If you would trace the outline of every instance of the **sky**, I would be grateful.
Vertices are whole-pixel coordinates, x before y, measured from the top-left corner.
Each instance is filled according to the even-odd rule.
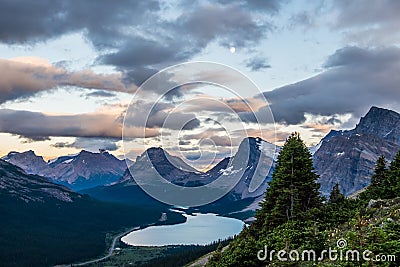
[[[116,156],[134,158],[150,146],[166,147],[170,153],[177,155],[206,169],[234,151],[245,136],[259,136],[280,146],[291,132],[298,131],[309,146],[315,145],[332,129],[351,129],[372,105],[400,111],[400,18],[398,14],[400,2],[395,0],[281,1],[274,0],[234,1],[127,1],[71,1],[49,0],[25,1],[0,0],[0,157],[12,151],[32,150],[46,159],[77,152],[83,149],[91,151],[106,149]],[[189,62],[213,62],[220,65],[201,68],[195,73],[189,68],[182,67],[186,73],[180,73],[180,81],[170,67]],[[158,73],[165,86],[177,86],[167,93],[154,87],[143,88],[143,82]],[[186,85],[184,79],[191,79],[194,74],[204,81],[213,80],[215,84],[198,83]],[[254,115],[272,115],[274,120],[254,120]],[[240,88],[237,95],[220,84]],[[259,91],[252,90],[245,79],[252,82]],[[134,121],[124,124],[125,115]]]

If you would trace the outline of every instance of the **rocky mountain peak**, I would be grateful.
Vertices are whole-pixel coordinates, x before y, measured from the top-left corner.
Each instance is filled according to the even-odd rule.
[[[394,111],[386,109],[373,106],[364,117],[361,118],[354,131],[360,134],[372,134],[393,142],[400,145],[400,114]]]
[[[188,172],[198,172],[198,171],[184,162],[181,158],[174,156],[170,154],[161,147],[153,147],[149,148],[139,156],[137,157],[136,161],[135,168],[142,168],[147,165],[150,161],[152,165],[163,172],[167,169],[167,172],[171,171],[174,169],[176,169]]]
[[[30,151],[20,152],[15,152],[15,151],[8,153],[8,155],[2,158],[4,160],[10,163],[18,166],[25,170],[27,173],[34,174],[39,174],[43,169],[47,168],[47,164],[44,160],[42,156],[37,156],[33,150],[28,150]]]
[[[313,156],[315,169],[320,176],[321,190],[324,195],[328,195],[334,185],[339,183],[344,194],[349,195],[363,188],[369,184],[375,163],[379,156],[383,155],[390,161],[400,149],[400,114],[396,112],[374,106],[370,108],[369,112],[362,118],[354,129],[345,131],[332,131],[322,139],[321,145]]]
[[[37,156],[32,150],[21,153],[15,152],[11,152],[3,159],[24,169],[27,173],[40,175],[49,178],[55,182],[63,184],[76,190],[79,190],[99,185],[108,184],[119,180],[123,174],[127,167],[126,162],[118,159],[103,149],[98,153],[94,153],[89,151],[83,150],[78,153],[73,155],[61,156],[46,163],[41,156]]]

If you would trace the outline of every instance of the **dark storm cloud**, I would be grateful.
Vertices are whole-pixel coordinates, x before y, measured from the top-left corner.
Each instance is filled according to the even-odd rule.
[[[121,43],[117,47],[115,52],[103,55],[98,58],[100,62],[113,65],[125,73],[127,81],[133,81],[138,84],[154,74],[154,70],[158,70],[169,65],[188,60],[200,52],[210,43],[215,41],[224,46],[228,47],[232,45],[241,48],[250,48],[259,42],[272,27],[270,24],[257,22],[252,14],[240,6],[236,5],[202,4],[191,8],[187,7],[187,11],[182,14],[173,21],[165,21],[162,17],[151,21],[146,30],[148,34],[144,35],[137,35],[133,34],[123,36]]]
[[[129,1],[108,1],[104,0],[98,1],[73,1],[51,0],[21,1],[3,0],[0,3],[0,41],[8,43],[20,43],[42,41],[62,35],[69,32],[84,30],[94,45],[99,46],[113,47],[115,41],[111,42],[111,38],[118,37],[122,26],[140,22],[153,11],[159,11],[159,6],[158,1],[137,1],[133,0]],[[108,37],[106,40],[104,36]]]
[[[37,41],[50,38],[58,35],[66,30],[60,21],[61,16],[61,11],[63,6],[62,1],[44,0],[20,2],[22,1],[5,0],[0,1],[0,41],[8,43],[20,43],[30,41]],[[59,15],[60,19],[56,19]]]
[[[170,62],[184,59],[191,55],[188,51],[180,51],[177,49],[181,40],[169,40],[169,42],[164,43],[146,39],[146,38],[139,36],[133,36],[122,46],[121,46],[117,52],[104,55],[99,58],[103,63],[117,66],[123,68],[129,68],[136,65],[139,66],[143,66],[159,64],[165,61]]]
[[[186,5],[183,9],[173,8],[184,4],[177,2],[170,3],[171,8],[161,4],[157,1],[63,1],[59,0],[13,1],[1,0],[0,5],[0,41],[6,43],[33,43],[58,37],[67,33],[82,32],[86,38],[100,54],[96,62],[114,66],[124,74],[124,83],[139,85],[150,76],[164,67],[180,62],[186,61],[199,53],[212,42],[228,47],[232,45],[240,48],[251,49],[264,38],[273,27],[269,22],[268,16],[260,16],[260,11],[269,14],[277,13],[283,1],[242,1],[233,3],[225,1],[211,3],[203,2],[197,2],[190,6]],[[166,18],[163,12],[181,12],[176,18]]]
[[[318,75],[308,79],[264,93],[269,102],[276,121],[291,124],[299,124],[305,121],[305,113],[327,116],[333,116],[337,114],[351,114],[355,117],[359,117],[366,113],[372,105],[400,108],[400,92],[399,88],[400,80],[400,49],[396,47],[390,47],[375,49],[364,49],[356,47],[346,47],[338,50],[330,56],[324,65],[325,71]]]
[[[268,64],[266,59],[259,56],[257,56],[245,61],[246,67],[250,69],[252,71],[259,71],[271,68],[271,65]]]

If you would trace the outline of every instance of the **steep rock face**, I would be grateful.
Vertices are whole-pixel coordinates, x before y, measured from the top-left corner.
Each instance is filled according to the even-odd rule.
[[[78,155],[65,159],[57,160],[49,164],[50,169],[42,174],[45,176],[50,178],[55,181],[65,184],[76,190],[107,184],[117,181],[123,174],[126,168],[126,163],[123,161],[116,158],[107,152],[103,151],[99,153],[94,153],[82,150]]]
[[[45,178],[40,176],[27,174],[24,170],[3,160],[0,160],[0,193],[3,197],[8,196],[19,199],[27,203],[30,202],[42,202],[50,200],[51,201],[73,202],[75,198],[80,198],[80,196],[63,186],[55,184]]]
[[[234,156],[225,158],[210,170],[206,172],[200,172],[184,163],[181,159],[170,155],[161,148],[150,148],[135,160],[137,161],[130,167],[130,171],[126,171],[120,181],[114,185],[122,184],[126,186],[136,184],[132,176],[139,177],[144,180],[151,180],[151,175],[160,175],[165,179],[177,185],[184,186],[201,186],[212,182],[223,176],[228,176],[233,178],[236,174],[241,176],[234,179],[239,180],[230,193],[236,196],[234,197],[240,199],[259,196],[264,193],[270,179],[271,171],[269,167],[274,164],[277,155],[276,146],[259,138],[247,138],[242,141],[237,152]],[[255,185],[256,190],[251,190],[251,181],[258,176],[258,184]]]
[[[187,184],[193,181],[202,180],[198,177],[199,172],[185,163],[184,161],[177,157],[171,155],[161,148],[150,148],[137,158],[135,163],[130,167],[130,171],[134,176],[141,177],[148,177],[150,181],[151,175],[159,175],[170,182],[179,185],[183,185],[187,186]]]
[[[21,153],[17,152],[11,152],[6,156],[2,159],[10,163],[18,166],[30,174],[39,174],[46,170],[48,167],[47,163],[44,161],[43,157],[39,156],[38,156],[31,150],[24,152]]]
[[[359,123],[356,127],[354,131],[355,133],[368,134],[374,135],[384,139],[390,142],[400,145],[400,114],[393,111],[381,108],[376,107],[372,107],[365,117],[361,118]]]
[[[228,166],[226,170],[231,169],[228,173],[224,172],[224,174],[228,175],[233,172],[238,171],[243,171],[242,175],[237,185],[233,188],[232,192],[238,194],[242,199],[250,197],[257,197],[263,194],[267,188],[270,180],[277,155],[279,152],[280,148],[260,138],[249,137],[244,139],[240,145],[238,150],[231,160],[231,165]]]
[[[313,157],[315,168],[320,177],[321,191],[324,195],[328,195],[331,190],[336,183],[340,184],[341,190],[345,195],[349,195],[369,185],[376,161],[380,155],[384,155],[389,161],[393,159],[395,155],[400,149],[399,135],[400,131],[400,114],[392,111],[375,107],[372,107],[368,113],[362,118],[355,129],[347,131],[332,131],[322,140],[320,148],[316,151]]]
[[[43,158],[35,155],[33,151],[29,151],[21,153],[13,152],[10,153],[5,157],[3,159],[20,167],[30,174],[35,174],[50,178],[53,181],[67,186],[75,190],[80,190],[101,185],[109,184],[113,182],[118,181],[123,174],[127,167],[125,161],[117,159],[112,155],[105,151],[100,151],[100,153],[94,153],[83,150],[78,155],[63,156],[48,162],[49,163],[44,162]]]

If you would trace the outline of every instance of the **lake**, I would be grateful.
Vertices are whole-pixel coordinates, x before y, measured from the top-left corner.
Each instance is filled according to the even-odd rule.
[[[185,223],[170,225],[152,226],[131,232],[120,239],[127,244],[137,246],[153,246],[176,245],[205,245],[221,239],[225,239],[233,236],[239,233],[245,224],[240,220],[232,218],[224,217],[209,213],[205,214],[195,213],[193,215],[181,214],[188,219]]]

